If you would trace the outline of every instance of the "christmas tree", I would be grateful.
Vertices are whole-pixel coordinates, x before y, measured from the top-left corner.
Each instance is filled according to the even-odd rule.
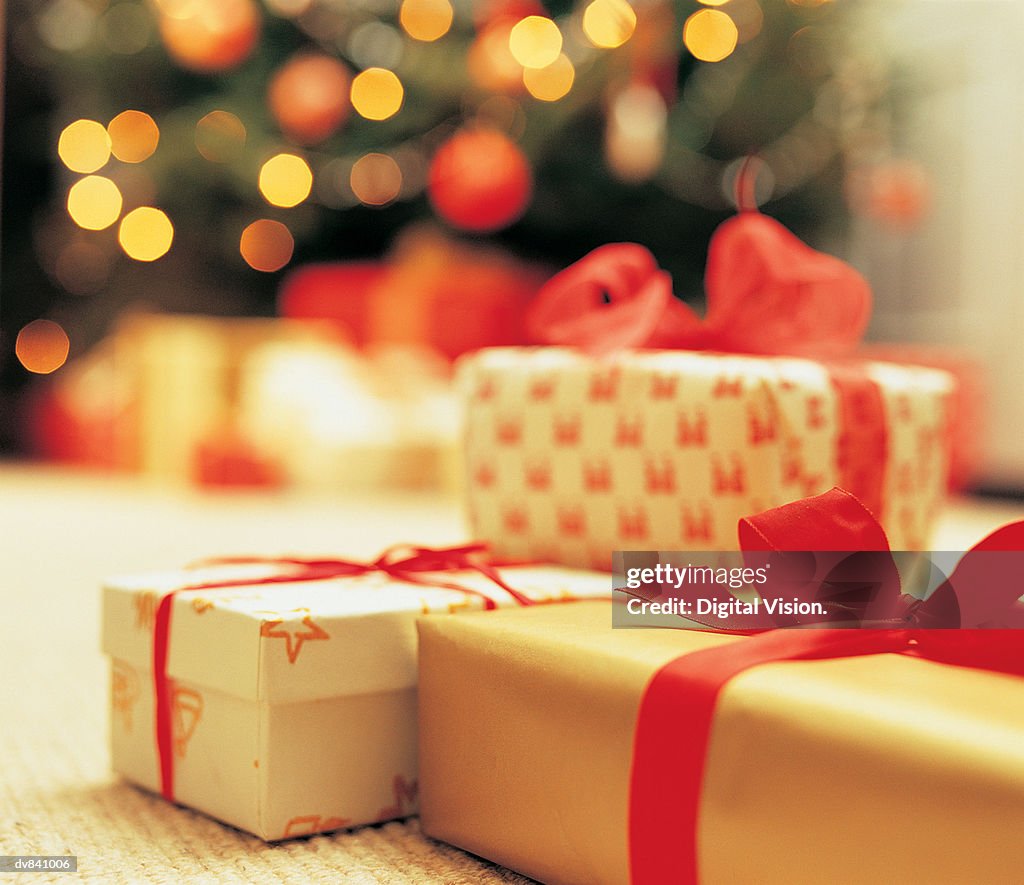
[[[53,0],[43,5],[14,0],[10,15],[5,119],[3,363],[5,393],[11,397],[29,376],[15,355],[16,337],[29,324],[59,352],[83,353],[131,306],[216,314],[271,315],[281,274],[307,262],[381,256],[408,225],[429,218],[465,240],[495,244],[512,254],[562,267],[603,242],[642,242],[674,276],[677,296],[698,302],[709,234],[730,211],[735,174],[746,156],[757,156],[758,199],[768,211],[813,245],[837,250],[849,211],[848,185],[889,160],[887,75],[842,4],[818,0],[716,0],[671,2],[491,0],[473,3],[444,0],[217,0]]]

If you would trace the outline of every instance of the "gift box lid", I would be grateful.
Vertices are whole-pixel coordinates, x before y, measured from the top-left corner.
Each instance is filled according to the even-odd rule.
[[[145,670],[152,668],[156,611],[163,596],[177,589],[171,608],[167,677],[248,699],[279,703],[400,690],[414,686],[417,680],[415,619],[422,614],[481,610],[489,598],[500,607],[519,605],[511,595],[482,574],[473,571],[421,572],[417,579],[458,584],[464,591],[398,581],[380,572],[334,578],[265,584],[253,583],[281,572],[280,566],[233,564],[119,577],[107,581],[103,593],[102,648],[105,653]],[[524,596],[539,603],[611,596],[610,574],[549,566],[527,565],[501,568],[502,578]],[[177,588],[236,581],[231,587],[181,590]]]

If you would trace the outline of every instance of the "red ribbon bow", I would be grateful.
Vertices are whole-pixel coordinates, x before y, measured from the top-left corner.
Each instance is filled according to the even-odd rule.
[[[707,308],[704,320],[673,296],[671,279],[642,245],[623,243],[603,245],[550,279],[538,294],[527,317],[527,329],[538,342],[579,347],[597,356],[622,348],[670,348],[803,356],[836,357],[850,353],[859,343],[872,309],[870,288],[862,276],[843,261],[810,248],[778,222],[755,211],[745,211],[721,224],[711,238],[705,277]]]
[[[698,836],[702,786],[718,696],[730,680],[750,668],[777,661],[813,660],[888,653],[906,654],[941,663],[1024,677],[1024,635],[1009,629],[920,630],[934,616],[941,626],[975,627],[992,621],[1024,627],[1020,604],[1021,586],[1016,575],[1002,575],[1002,586],[975,596],[993,578],[990,558],[971,554],[1024,549],[1024,524],[1021,520],[995,531],[968,552],[950,577],[948,591],[958,603],[954,624],[947,595],[933,608],[926,602],[907,612],[910,629],[845,630],[767,630],[738,642],[694,652],[669,662],[652,677],[641,702],[634,739],[629,811],[631,876],[634,885],[659,885],[664,882],[694,883],[699,880]],[[848,492],[837,489],[740,520],[740,542],[745,550],[793,551],[816,550],[889,551],[884,533],[870,512]],[[669,735],[674,740],[672,753],[663,752]]]
[[[226,589],[241,586],[268,585],[351,577],[377,572],[387,574],[392,580],[424,586],[458,591],[481,598],[485,609],[493,611],[498,605],[491,597],[479,590],[429,575],[436,572],[472,570],[482,574],[507,593],[521,606],[533,605],[536,601],[507,585],[494,565],[511,565],[511,562],[493,563],[483,557],[488,547],[480,542],[445,548],[432,548],[401,545],[389,548],[372,562],[338,559],[239,557],[216,558],[193,564],[192,568],[232,565],[267,565],[285,569],[264,577],[195,582],[179,587],[165,594],[158,605],[154,624],[153,671],[155,698],[155,728],[160,770],[161,794],[170,801],[175,801],[172,708],[172,682],[167,673],[171,614],[175,595],[185,591]]]

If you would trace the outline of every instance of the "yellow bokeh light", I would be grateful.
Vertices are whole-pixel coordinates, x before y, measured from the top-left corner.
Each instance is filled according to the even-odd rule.
[[[688,50],[699,60],[710,62],[721,61],[730,55],[736,47],[738,39],[738,29],[729,15],[722,11],[711,9],[702,9],[692,14],[685,22],[683,34],[683,41]]]
[[[562,49],[562,34],[553,20],[543,16],[531,15],[517,22],[509,34],[509,49],[516,61],[524,67],[539,68],[547,67],[557,59]]]
[[[451,26],[453,18],[453,8],[448,0],[403,0],[400,8],[399,19],[401,25],[408,35],[414,39],[425,42],[435,41],[446,34]]]
[[[166,254],[172,244],[174,232],[172,224],[164,212],[152,207],[139,207],[126,215],[122,220],[119,230],[118,239],[122,248],[128,256],[136,260],[147,262],[156,260]]]
[[[528,91],[535,99],[551,102],[556,101],[564,97],[571,90],[575,76],[575,68],[565,54],[561,54],[551,65],[541,69],[525,68],[523,72],[523,81]]]
[[[110,138],[105,127],[97,121],[80,119],[66,126],[59,137],[58,148],[58,155],[67,168],[74,172],[85,173],[95,172],[107,163],[110,157],[111,149]]]
[[[120,215],[123,203],[122,195],[116,184],[108,178],[91,174],[77,182],[70,188],[67,199],[67,208],[70,216],[77,225],[88,230],[102,230],[113,224]]]
[[[136,110],[126,110],[111,120],[107,127],[112,153],[117,159],[127,163],[139,163],[151,156],[156,150],[160,135],[158,126],[150,115]]]
[[[384,120],[394,115],[401,107],[404,97],[404,89],[399,79],[395,73],[384,68],[372,67],[361,72],[354,78],[351,88],[351,101],[355,110],[363,117],[372,120]]]
[[[60,368],[66,361],[70,347],[69,339],[64,329],[58,323],[48,320],[38,319],[29,323],[19,331],[15,345],[15,352],[19,361],[26,370],[38,374],[49,374]]]
[[[199,120],[196,126],[195,142],[198,152],[206,159],[212,162],[225,163],[240,155],[246,143],[247,133],[245,126],[237,116],[227,111],[216,110],[207,114]]]
[[[246,227],[240,238],[240,253],[249,266],[256,270],[264,272],[274,272],[285,266],[291,259],[294,249],[294,240],[287,226],[280,222],[269,219],[259,219]]]
[[[637,20],[636,13],[626,0],[594,0],[585,10],[583,16],[583,30],[589,40],[598,48],[615,48],[625,43],[632,35],[636,27]]]
[[[261,194],[270,204],[285,208],[295,207],[308,197],[312,189],[313,177],[309,166],[304,159],[294,154],[282,153],[272,157],[264,163],[260,171],[258,184]]]
[[[403,176],[398,164],[391,156],[380,153],[368,153],[354,162],[350,175],[350,188],[363,205],[383,206],[397,198],[402,188]]]
[[[732,1],[730,0],[698,0],[702,5],[711,7],[715,7],[722,6]]]

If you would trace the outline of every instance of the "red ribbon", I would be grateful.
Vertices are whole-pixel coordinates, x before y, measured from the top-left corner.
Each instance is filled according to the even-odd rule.
[[[826,659],[888,653],[906,654],[940,663],[1024,677],[1022,635],[1012,630],[987,629],[933,630],[919,629],[929,621],[928,601],[908,613],[909,629],[845,630],[768,630],[735,642],[681,656],[661,668],[650,681],[641,702],[634,739],[629,812],[631,877],[635,885],[697,882],[699,878],[698,838],[701,796],[712,724],[720,694],[731,679],[750,668],[771,662]],[[845,491],[834,490],[824,495],[784,505],[740,522],[740,541],[745,550],[889,550],[883,531],[863,505]],[[969,551],[947,582],[952,591],[984,578],[984,556],[971,560],[971,551],[1024,550],[1024,520],[999,529]],[[1019,621],[1020,585],[1000,588],[972,610],[960,611],[961,625],[971,629],[1002,615],[1005,622]],[[941,598],[933,607],[942,613],[941,587],[928,599]],[[673,739],[672,753],[664,752],[668,738]]]
[[[154,623],[153,670],[155,697],[155,729],[160,771],[161,794],[174,803],[173,704],[173,685],[167,671],[172,605],[177,594],[186,591],[227,589],[241,586],[268,585],[357,576],[376,572],[385,574],[395,581],[456,591],[482,598],[485,610],[497,609],[497,603],[488,595],[471,587],[425,575],[432,572],[472,570],[482,574],[507,593],[521,606],[534,605],[535,601],[508,585],[495,568],[495,564],[482,558],[487,545],[475,543],[453,547],[436,549],[423,547],[397,546],[388,549],[372,562],[338,559],[235,557],[217,558],[193,564],[193,568],[214,566],[263,564],[286,569],[264,577],[198,582],[178,587],[164,595],[158,606]],[[511,565],[515,563],[502,562],[498,565]]]
[[[712,236],[705,276],[707,308],[704,320],[672,295],[671,279],[643,246],[627,243],[603,245],[549,280],[538,294],[527,318],[527,329],[535,339],[544,343],[576,346],[598,356],[623,348],[673,348],[762,354],[834,357],[851,353],[863,335],[871,311],[871,290],[862,276],[843,261],[810,248],[779,223],[755,211],[745,211],[723,223]]]

